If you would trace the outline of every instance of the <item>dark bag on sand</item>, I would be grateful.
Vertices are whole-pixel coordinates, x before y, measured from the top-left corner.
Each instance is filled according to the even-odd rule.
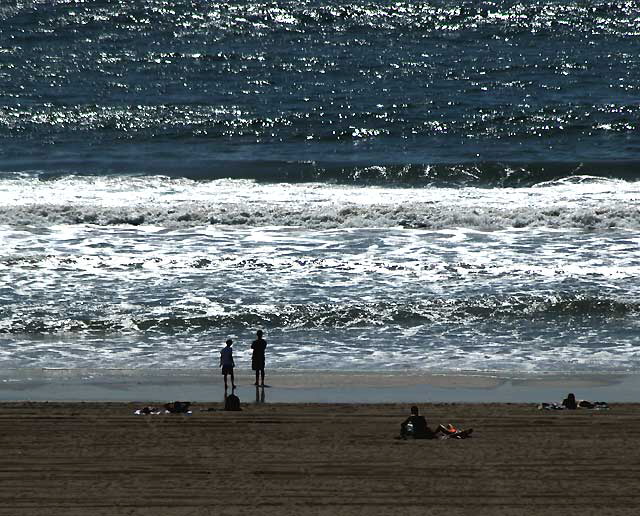
[[[225,401],[224,410],[227,411],[240,411],[241,409],[240,404],[240,400],[237,395],[231,394],[230,395],[226,397]]]

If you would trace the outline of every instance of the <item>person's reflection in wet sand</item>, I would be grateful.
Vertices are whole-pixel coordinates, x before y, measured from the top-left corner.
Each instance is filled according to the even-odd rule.
[[[264,386],[256,386],[255,391],[255,403],[258,404],[265,403],[265,390]]]

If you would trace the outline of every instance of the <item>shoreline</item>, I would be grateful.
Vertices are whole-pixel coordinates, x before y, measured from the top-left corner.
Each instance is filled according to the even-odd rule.
[[[255,389],[253,375],[241,374],[236,375],[236,393],[243,402],[254,399],[259,403],[436,403],[440,402],[501,403],[531,403],[559,401],[569,392],[574,392],[579,399],[612,402],[636,402],[640,391],[640,374],[621,374],[599,373],[589,374],[505,375],[470,373],[414,373],[287,371],[267,371],[267,389]],[[178,400],[188,400],[196,402],[218,402],[225,398],[222,377],[217,369],[200,370],[142,369],[31,369],[0,369],[0,401],[67,401],[122,402],[140,400],[154,402]]]

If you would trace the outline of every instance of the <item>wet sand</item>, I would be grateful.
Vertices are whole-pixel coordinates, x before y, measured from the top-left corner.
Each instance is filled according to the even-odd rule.
[[[608,402],[637,402],[640,389],[640,374],[609,374],[503,376],[488,374],[448,374],[391,372],[383,373],[298,371],[276,372],[268,370],[267,383],[275,387],[264,392],[268,403],[330,403],[495,402],[509,403],[526,402],[559,401],[572,391],[580,398]],[[169,401],[180,399],[202,402],[214,402],[223,400],[223,381],[218,369],[197,370],[143,369],[0,369],[0,401],[102,401],[125,402],[135,400]],[[240,372],[236,378],[240,398],[244,401],[256,398],[253,376]]]
[[[169,515],[240,514],[317,515],[350,514],[526,515],[551,514],[577,515],[638,514],[640,507],[640,404],[612,404],[610,411],[539,411],[534,404],[425,404],[420,407],[431,425],[449,422],[476,429],[471,440],[402,441],[394,439],[408,410],[407,404],[243,404],[243,412],[223,412],[217,403],[196,403],[192,415],[134,416],[133,412],[141,403],[69,403],[16,402],[0,404],[0,442],[2,457],[0,471],[0,515]]]

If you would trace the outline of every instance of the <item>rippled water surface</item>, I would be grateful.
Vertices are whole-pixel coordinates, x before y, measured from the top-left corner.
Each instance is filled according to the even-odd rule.
[[[528,163],[542,161],[639,160],[640,9],[635,2],[481,2],[283,1],[200,2],[171,0],[137,1],[100,1],[20,2],[18,6],[1,8],[2,38],[0,42],[0,139],[4,168],[62,170],[89,161],[93,170],[205,173],[225,178],[229,173],[254,174],[254,166],[243,172],[227,161],[313,161],[352,164],[451,163],[504,160]]]

